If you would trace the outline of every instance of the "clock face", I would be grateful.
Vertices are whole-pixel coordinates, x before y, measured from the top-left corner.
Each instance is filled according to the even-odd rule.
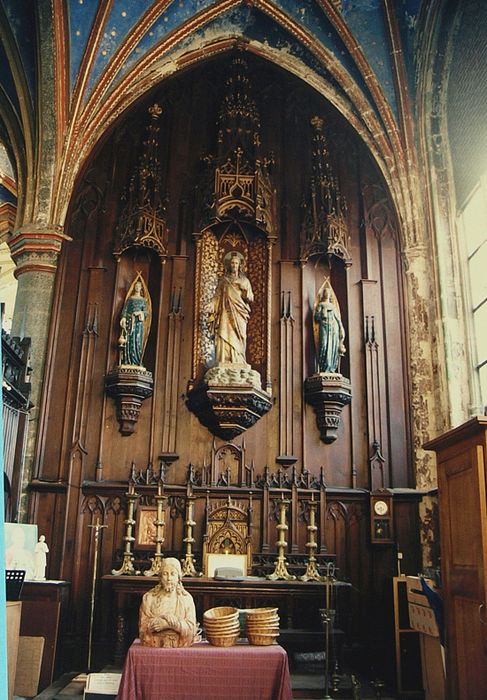
[[[381,500],[379,500],[374,503],[374,510],[377,515],[383,516],[387,514],[388,510],[388,505],[385,501]]]

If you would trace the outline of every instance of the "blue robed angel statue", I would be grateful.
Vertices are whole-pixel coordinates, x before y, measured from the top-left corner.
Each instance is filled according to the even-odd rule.
[[[327,279],[318,293],[313,315],[316,355],[318,371],[324,373],[339,373],[340,357],[345,354],[346,350],[344,345],[345,331],[341,320],[339,307],[329,280]]]
[[[140,272],[128,291],[121,315],[120,320],[121,333],[118,342],[120,350],[120,366],[134,366],[143,367],[142,360],[151,324],[151,300],[146,286]]]

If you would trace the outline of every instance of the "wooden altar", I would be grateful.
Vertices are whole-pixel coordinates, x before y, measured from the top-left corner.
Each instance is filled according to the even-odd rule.
[[[315,582],[287,581],[272,581],[256,577],[249,577],[243,580],[221,580],[210,578],[184,578],[184,587],[194,598],[198,622],[202,620],[203,612],[212,607],[222,605],[231,605],[242,609],[256,607],[278,606],[279,610],[281,633],[278,642],[288,650],[293,650],[296,636],[301,633],[303,640],[307,639],[310,648],[319,649],[324,645],[324,634],[320,620],[319,609],[325,607],[325,583]],[[121,576],[105,575],[102,583],[110,590],[113,609],[115,637],[112,641],[113,647],[113,662],[119,665],[123,662],[128,648],[138,634],[138,612],[142,595],[149,589],[156,585],[157,579],[140,576]],[[338,612],[335,626],[347,629],[349,622],[346,611],[351,587],[348,582],[334,581],[335,600]]]

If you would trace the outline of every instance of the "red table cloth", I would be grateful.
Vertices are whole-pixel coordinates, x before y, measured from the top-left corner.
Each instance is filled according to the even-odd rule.
[[[292,700],[292,694],[287,655],[283,648],[278,645],[266,646],[252,646],[243,642],[231,647],[215,647],[206,642],[200,642],[189,647],[176,649],[143,647],[139,640],[135,640],[128,652],[125,662],[117,700],[212,700]]]

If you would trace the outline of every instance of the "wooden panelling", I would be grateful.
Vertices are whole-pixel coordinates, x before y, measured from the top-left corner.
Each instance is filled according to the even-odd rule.
[[[185,515],[184,489],[190,464],[200,473],[208,463],[214,444],[221,445],[187,408],[186,401],[192,366],[195,313],[195,234],[201,227],[197,207],[202,158],[216,151],[218,109],[224,94],[227,62],[218,58],[164,83],[153,97],[126,114],[80,178],[68,213],[66,229],[73,240],[64,244],[58,274],[36,466],[36,479],[32,486],[32,514],[50,545],[49,576],[71,580],[74,611],[70,632],[74,647],[86,633],[93,549],[89,526],[99,516],[108,527],[102,535],[99,574],[110,572],[124,536],[124,488],[134,462],[137,469],[158,468],[160,454],[172,453],[171,463],[166,465],[166,483],[175,487],[169,494],[165,550],[182,553]],[[357,591],[352,603],[356,612],[355,634],[367,635],[374,576],[389,577],[396,571],[385,563],[391,557],[373,552],[368,537],[368,491],[372,487],[369,461],[376,436],[385,457],[383,480],[390,487],[409,487],[407,395],[407,361],[403,331],[402,275],[395,226],[383,227],[378,238],[369,214],[378,201],[361,196],[366,185],[381,192],[392,223],[395,214],[373,163],[342,118],[309,87],[255,57],[249,56],[250,75],[260,116],[262,151],[274,156],[273,180],[277,199],[277,227],[271,262],[269,372],[274,407],[234,443],[245,447],[246,465],[262,476],[266,471],[298,479],[305,475],[318,481],[323,473],[327,491],[318,513],[320,554],[335,554],[341,577],[349,579]],[[137,164],[149,105],[156,100],[162,105],[160,154],[169,230],[169,257],[164,265],[146,250],[126,250],[118,263],[113,256],[113,237],[122,205],[122,197]],[[344,409],[336,442],[327,446],[321,441],[312,407],[303,403],[303,381],[315,370],[311,307],[317,290],[328,272],[338,296],[346,332],[347,353],[340,369],[352,382],[352,404]],[[352,267],[323,260],[300,261],[302,202],[309,194],[311,171],[311,116],[323,115],[331,153],[347,197]],[[104,394],[104,377],[116,364],[120,313],[128,286],[139,270],[147,281],[153,305],[152,327],[143,363],[154,375],[154,395],[144,401],[133,436],[120,435],[114,402]],[[275,498],[255,500],[254,549],[262,554],[274,552],[277,536]],[[415,496],[401,506],[405,517],[395,524],[402,550],[409,549],[413,574],[419,570]],[[290,487],[289,553],[305,556],[306,524],[300,504],[299,486]],[[364,315],[374,315],[380,328],[380,358],[371,369],[365,355]],[[195,510],[196,552],[200,551],[204,527],[204,499],[197,499]],[[105,638],[109,622],[100,604],[97,621],[100,636]],[[295,457],[294,471],[278,457]],[[373,299],[365,299],[364,290],[374,287]]]

